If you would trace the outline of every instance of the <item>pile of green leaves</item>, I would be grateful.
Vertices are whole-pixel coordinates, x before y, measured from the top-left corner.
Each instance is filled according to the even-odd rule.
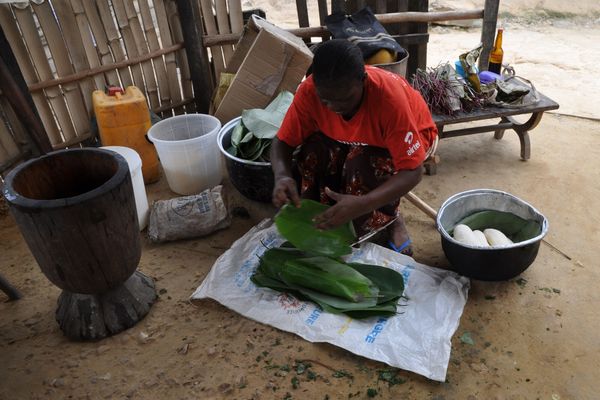
[[[252,161],[258,161],[269,162],[269,151],[272,139],[274,138],[293,99],[293,94],[287,91],[283,91],[264,109],[257,109],[243,110],[242,117],[239,122],[234,128],[231,135],[231,146],[226,150],[233,156]]]
[[[315,302],[324,310],[335,314],[343,313],[354,318],[365,318],[375,316],[388,316],[395,315],[398,301],[403,295],[404,283],[402,275],[391,269],[375,265],[343,262],[339,257],[351,253],[351,245],[356,239],[351,223],[331,230],[321,231],[314,228],[312,220],[318,214],[326,210],[328,206],[309,200],[302,200],[300,209],[290,205],[285,205],[275,218],[275,222],[279,231],[289,242],[284,243],[281,247],[268,249],[262,256],[258,267],[251,279],[256,285],[292,294],[299,298]]]

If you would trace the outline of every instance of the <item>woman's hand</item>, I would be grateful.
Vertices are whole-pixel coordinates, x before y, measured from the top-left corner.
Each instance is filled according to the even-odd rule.
[[[275,206],[279,208],[291,201],[296,207],[300,207],[300,198],[297,189],[295,180],[292,177],[285,177],[276,178],[272,197],[272,201]]]
[[[325,193],[332,199],[336,201],[336,204],[332,206],[325,211],[314,218],[316,228],[325,230],[334,228],[350,221],[362,215],[367,213],[371,210],[365,208],[364,198],[360,196],[341,194],[333,191],[328,188],[325,188]]]

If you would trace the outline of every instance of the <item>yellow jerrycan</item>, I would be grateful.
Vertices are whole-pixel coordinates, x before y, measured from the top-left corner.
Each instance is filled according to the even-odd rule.
[[[101,141],[103,146],[124,146],[134,149],[139,155],[142,160],[142,176],[145,184],[156,182],[159,178],[159,163],[157,154],[153,144],[149,142],[146,136],[147,132],[151,126],[151,118],[145,97],[136,86],[128,86],[125,91],[119,87],[110,87],[107,92],[97,90],[93,92],[93,105]]]

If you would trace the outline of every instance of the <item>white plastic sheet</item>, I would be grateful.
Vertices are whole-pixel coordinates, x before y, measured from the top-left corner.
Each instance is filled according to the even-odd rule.
[[[292,296],[256,286],[249,280],[258,265],[259,257],[269,247],[279,246],[284,241],[270,220],[264,220],[235,242],[230,249],[218,258],[206,278],[193,294],[192,299],[212,298],[227,307],[249,318],[298,335],[311,342],[326,342],[345,349],[353,353],[396,367],[414,372],[436,381],[444,381],[451,352],[451,338],[458,326],[460,317],[467,299],[469,280],[452,272],[430,267],[416,262],[411,258],[370,243],[365,243],[348,257],[347,261],[382,265],[396,270],[404,276],[406,300],[402,300],[398,310],[402,313],[392,317],[355,320],[343,315],[337,315],[324,312],[313,303],[300,301]]]

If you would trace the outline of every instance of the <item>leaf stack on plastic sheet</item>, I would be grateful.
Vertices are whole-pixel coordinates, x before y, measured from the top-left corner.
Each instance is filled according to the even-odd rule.
[[[242,118],[233,130],[231,137],[231,146],[226,150],[233,156],[252,161],[258,161],[269,162],[269,151],[272,139],[274,138],[293,99],[293,94],[287,91],[283,91],[264,109],[256,109],[244,110],[242,114]]]
[[[351,253],[351,245],[356,239],[351,223],[339,227],[331,230],[321,231],[315,228],[312,221],[314,217],[329,207],[311,200],[303,200],[300,209],[287,204],[274,219],[278,230],[288,241],[278,248],[272,248],[266,251],[261,258],[259,266],[251,279],[257,285],[279,291],[293,294],[299,298],[315,302],[325,311],[338,314],[343,313],[354,318],[365,318],[373,316],[395,316],[398,300],[403,296],[404,286],[402,275],[391,269],[374,265],[342,262],[338,257]]]

